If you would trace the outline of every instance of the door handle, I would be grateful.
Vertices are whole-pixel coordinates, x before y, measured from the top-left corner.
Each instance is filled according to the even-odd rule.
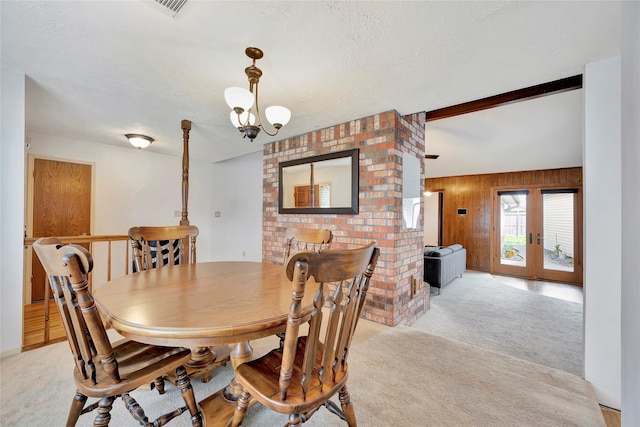
[[[529,233],[529,244],[532,244],[532,233]]]
[[[537,244],[540,245],[541,241],[541,237],[539,233],[537,235]]]

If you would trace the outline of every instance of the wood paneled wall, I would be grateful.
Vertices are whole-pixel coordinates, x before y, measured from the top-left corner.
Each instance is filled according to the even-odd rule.
[[[546,185],[553,186],[559,185],[582,186],[582,167],[571,168],[502,173],[448,177],[425,179],[425,191],[437,192],[441,190],[444,194],[443,201],[443,246],[458,243],[463,244],[467,250],[467,269],[490,272],[491,201],[491,187],[542,186]],[[467,216],[457,215],[457,208],[467,208]]]

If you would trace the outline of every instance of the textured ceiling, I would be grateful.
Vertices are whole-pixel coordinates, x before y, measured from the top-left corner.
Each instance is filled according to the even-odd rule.
[[[0,1],[2,67],[24,72],[27,77],[27,129],[92,142],[127,146],[124,133],[143,133],[157,139],[148,150],[179,156],[182,149],[181,119],[192,120],[191,158],[214,162],[260,150],[263,143],[393,109],[405,114],[440,108],[582,73],[585,64],[620,54],[620,3],[616,1],[594,2],[484,2],[381,1],[377,2],[287,2],[191,1],[173,18],[148,1]],[[248,86],[243,70],[251,63],[244,53],[246,46],[257,46],[266,53],[258,65],[264,72],[260,85],[261,108],[277,103],[292,109],[292,120],[275,139],[261,133],[253,143],[242,139],[230,123],[223,93],[227,86]],[[447,146],[437,146],[440,155],[446,154]]]
[[[427,178],[436,177],[572,167],[582,166],[583,100],[583,90],[575,90],[506,105],[500,107],[428,122],[426,126],[425,136],[428,154],[440,154],[438,160],[425,160],[425,174]]]

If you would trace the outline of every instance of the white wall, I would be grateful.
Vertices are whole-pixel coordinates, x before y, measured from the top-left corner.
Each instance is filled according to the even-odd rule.
[[[179,218],[174,217],[174,210],[181,210],[181,159],[129,147],[123,136],[123,147],[83,141],[31,131],[26,131],[30,146],[28,154],[33,156],[65,161],[88,163],[93,164],[93,215],[92,234],[126,234],[129,227],[139,225],[178,225]],[[190,166],[190,170],[197,169],[197,165]]]
[[[93,163],[95,172],[95,217],[93,234],[126,234],[129,227],[137,225],[177,225],[180,219],[174,216],[174,211],[181,210],[181,158],[129,148],[125,141],[122,147],[71,140],[57,136],[28,132],[31,144],[30,154],[66,160]],[[199,262],[229,260],[262,261],[262,151],[222,162],[212,164],[190,159],[189,180],[189,221],[201,230],[197,242],[197,258]],[[220,217],[215,217],[215,211],[220,212]]]
[[[437,246],[438,244],[439,223],[438,218],[439,214],[438,210],[439,206],[439,193],[433,193],[429,196],[424,196],[424,245]]]
[[[640,282],[637,265],[638,257],[638,242],[640,242],[640,223],[637,216],[640,211],[640,128],[640,55],[640,2],[623,2],[622,9],[622,190],[622,228],[624,232],[622,238],[622,427],[640,426]]]
[[[0,72],[1,78],[0,91],[2,95],[1,99],[0,162],[0,303],[0,356],[19,351],[22,341],[22,298],[23,254],[22,245],[23,241],[24,173],[25,164],[24,157],[25,136],[24,132],[25,114],[25,74],[3,69]]]
[[[1,238],[0,255],[2,265],[0,286],[2,310],[2,329],[0,352],[3,356],[20,350],[22,342],[23,272],[23,229],[25,214],[25,135],[30,140],[28,154],[38,157],[93,164],[94,168],[93,223],[92,234],[126,234],[129,227],[136,225],[177,225],[180,218],[173,215],[182,208],[181,181],[181,158],[130,148],[124,139],[122,147],[77,140],[33,131],[25,132],[25,75],[2,69],[2,122],[1,175]],[[190,158],[189,221],[200,229],[198,241],[198,261],[235,260],[261,261],[262,257],[262,152],[249,155],[213,165]],[[221,211],[220,219],[213,216],[215,211]]]
[[[175,216],[175,211],[181,211],[182,205],[182,162],[181,158],[130,148],[123,137],[123,147],[75,140],[58,136],[29,131],[27,133],[31,146],[28,151],[29,155],[67,161],[90,163],[94,165],[94,195],[92,234],[125,234],[130,227],[140,225],[178,225],[180,218]],[[212,217],[211,210],[211,164],[190,159],[189,176],[189,219],[191,224],[199,227],[200,233],[198,240],[198,260],[206,261],[212,259],[211,228]]]
[[[212,208],[214,212],[220,212],[220,217],[214,217],[212,229],[214,246],[212,256],[215,261],[233,260],[262,261],[262,255],[263,155],[262,151],[237,158],[213,164],[213,176],[210,186],[211,190]]]
[[[585,126],[583,156],[584,216],[584,280],[585,378],[593,384],[599,403],[615,408],[621,408],[621,239],[622,235],[621,218],[621,67],[620,56],[587,65],[584,73],[585,109]]]
[[[132,148],[123,137],[122,147],[83,141],[27,130],[27,136],[30,146],[27,152],[30,156],[74,162],[93,164],[93,174],[92,234],[126,234],[129,227],[141,225],[178,225],[180,218],[175,216],[175,212],[182,209],[182,158]],[[200,229],[198,240],[198,261],[211,260],[211,230],[209,185],[211,170],[211,164],[190,159],[189,178],[189,221]],[[106,268],[99,261],[106,259],[106,245],[94,245],[94,257],[96,261],[93,278],[96,285],[106,281]],[[115,243],[112,252],[114,256],[111,270],[113,275],[124,274],[124,249],[120,249],[121,243]]]

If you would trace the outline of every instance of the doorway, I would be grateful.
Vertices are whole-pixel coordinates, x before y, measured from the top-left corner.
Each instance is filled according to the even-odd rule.
[[[492,273],[577,284],[582,284],[582,233],[581,188],[551,187],[493,188],[492,225]]]
[[[25,235],[29,237],[64,236],[90,234],[91,226],[92,182],[92,165],[53,160],[29,156],[27,174],[27,217]],[[23,296],[25,302],[23,318],[23,350],[37,347],[49,342],[56,342],[65,339],[65,333],[56,307],[52,300],[45,304],[46,275],[40,262],[30,247],[25,253]]]
[[[34,237],[85,235],[89,235],[91,226],[91,195],[92,165],[82,164],[38,158],[34,158],[31,171],[29,175],[32,181],[31,195],[28,199],[32,213],[28,235]],[[32,255],[31,272],[30,297],[27,301],[34,302],[44,300],[45,278],[44,270],[37,257]]]

